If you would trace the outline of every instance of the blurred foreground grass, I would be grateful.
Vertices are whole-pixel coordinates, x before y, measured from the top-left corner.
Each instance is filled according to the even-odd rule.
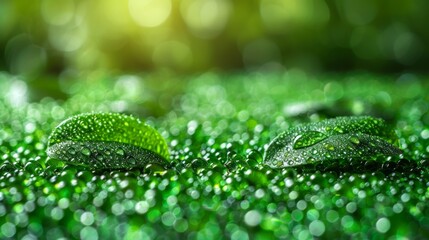
[[[116,76],[100,73],[81,81],[63,80],[55,83],[45,80],[52,90],[35,86],[19,78],[4,73],[0,75],[0,238],[23,239],[45,238],[49,239],[68,238],[96,239],[117,238],[133,239],[150,238],[175,238],[208,239],[222,238],[241,239],[291,238],[306,239],[314,237],[331,238],[370,237],[378,239],[425,238],[429,237],[429,189],[429,171],[425,168],[429,150],[429,101],[427,77],[405,74],[395,77],[359,73],[339,75],[309,76],[297,70],[280,74],[250,74],[218,75],[210,73],[178,79],[156,74],[141,76],[132,75]],[[262,160],[265,146],[279,133],[298,124],[343,115],[371,115],[386,119],[396,130],[404,159],[415,162],[420,167],[409,171],[385,168],[368,172],[355,170],[302,172],[297,169],[274,170],[263,165]],[[168,142],[171,154],[172,168],[166,171],[152,167],[122,171],[93,172],[69,166],[53,166],[53,162],[46,161],[47,138],[56,125],[67,117],[83,112],[123,112],[142,118],[157,129]]]

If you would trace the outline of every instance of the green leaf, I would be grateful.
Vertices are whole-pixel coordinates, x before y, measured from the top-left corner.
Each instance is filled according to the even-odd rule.
[[[58,159],[70,164],[83,166],[96,169],[115,168],[130,168],[140,166],[144,166],[150,163],[166,164],[169,159],[168,147],[165,141],[157,131],[143,122],[131,116],[115,113],[93,113],[91,114],[81,114],[67,119],[57,126],[50,136],[48,143],[47,153],[50,158]]]
[[[333,119],[329,119],[324,121],[297,126],[281,134],[270,143],[265,153],[264,159],[265,163],[271,167],[277,168],[313,164],[323,162],[327,163],[331,162],[348,164],[352,160],[379,160],[378,156],[397,156],[402,152],[392,144],[396,138],[394,133],[386,124],[382,119],[367,117],[338,117]]]

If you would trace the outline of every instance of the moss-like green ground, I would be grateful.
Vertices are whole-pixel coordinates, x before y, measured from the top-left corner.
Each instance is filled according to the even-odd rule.
[[[429,237],[429,171],[426,163],[429,153],[429,99],[427,78],[410,74],[394,76],[381,76],[362,74],[311,76],[296,71],[283,74],[253,74],[219,75],[209,73],[184,79],[167,78],[162,75],[105,77],[107,75],[94,75],[78,81],[64,80],[27,83],[14,76],[0,73],[0,239],[57,239],[61,238],[104,239],[173,239],[178,238],[201,239],[260,239],[281,238],[290,239],[333,238],[410,239]],[[369,115],[383,118],[395,129],[399,139],[397,144],[403,151],[403,160],[390,169],[389,162],[375,169],[345,167],[335,170],[271,169],[263,164],[264,149],[273,138],[290,127],[303,123],[344,115]],[[159,131],[169,145],[172,163],[170,169],[165,171],[154,166],[133,170],[93,172],[47,160],[46,152],[47,138],[56,125],[69,116],[85,112],[124,112],[143,119]],[[55,97],[39,97],[48,94]]]

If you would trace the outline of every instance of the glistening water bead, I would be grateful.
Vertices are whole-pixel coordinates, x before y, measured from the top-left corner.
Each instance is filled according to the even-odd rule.
[[[345,165],[357,160],[362,161],[379,160],[378,156],[397,156],[402,152],[392,144],[396,138],[395,134],[386,124],[382,119],[364,116],[362,117],[339,117],[319,122],[304,125],[300,125],[285,132],[276,137],[270,144],[266,151],[264,159],[265,163],[271,167],[275,168],[313,164],[322,162],[328,164]]]
[[[74,116],[64,121],[56,127],[49,138],[47,151],[48,157],[61,160],[69,164],[78,165],[94,169],[109,169],[130,168],[142,166],[149,164],[156,164],[163,165],[167,163],[169,159],[169,154],[167,144],[160,134],[153,128],[138,119],[131,116],[115,113],[93,113]]]

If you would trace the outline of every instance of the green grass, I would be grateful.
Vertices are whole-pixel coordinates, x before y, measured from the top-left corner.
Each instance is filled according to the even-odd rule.
[[[362,74],[308,76],[300,72],[291,72],[283,74],[252,74],[218,75],[209,73],[180,80],[162,75],[130,76],[115,76],[101,75],[87,76],[88,80],[72,81],[63,79],[59,82],[46,80],[56,90],[47,93],[60,98],[41,97],[41,89],[7,74],[0,74],[0,238],[23,239],[45,238],[49,239],[68,238],[101,239],[115,238],[138,239],[145,238],[233,239],[304,238],[318,237],[330,239],[352,237],[382,239],[411,238],[429,238],[429,173],[427,161],[429,153],[429,102],[427,78],[408,74],[393,77]],[[368,115],[385,119],[396,132],[403,157],[399,162],[359,168],[342,168],[325,171],[319,169],[307,170],[296,168],[272,169],[264,164],[262,157],[268,143],[280,133],[299,124],[345,115]],[[143,119],[165,138],[169,147],[171,164],[168,170],[151,165],[139,169],[93,171],[47,159],[48,137],[58,124],[68,117],[85,112],[122,112]]]

